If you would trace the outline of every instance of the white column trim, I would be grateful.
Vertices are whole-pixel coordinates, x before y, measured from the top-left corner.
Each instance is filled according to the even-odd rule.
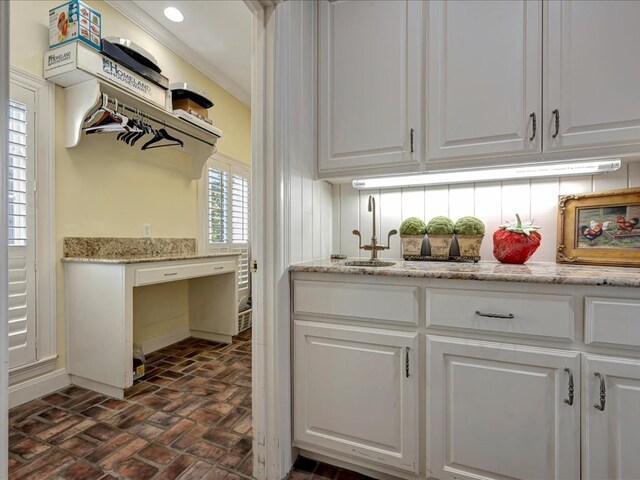
[[[7,344],[8,332],[7,318],[8,314],[8,248],[7,215],[0,215],[0,228],[2,241],[0,243],[0,478],[8,478],[8,348]],[[0,185],[0,211],[7,212],[7,175],[8,137],[7,130],[9,90],[9,42],[10,24],[9,20],[10,2],[0,2],[0,133]]]

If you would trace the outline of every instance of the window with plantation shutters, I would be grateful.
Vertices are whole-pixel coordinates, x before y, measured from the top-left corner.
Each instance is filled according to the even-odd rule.
[[[238,290],[240,302],[249,295],[250,272],[249,267],[250,245],[250,172],[231,161],[227,162],[216,159],[211,159],[208,166],[207,187],[208,208],[207,212],[208,230],[208,250],[212,252],[233,252],[239,254]]]
[[[34,222],[35,218],[34,165],[34,94],[29,90],[12,85],[9,107],[7,204],[8,208],[8,288],[9,292],[8,305],[9,357],[10,369],[36,361],[36,298]]]
[[[222,244],[228,242],[228,237],[229,221],[228,217],[229,213],[228,208],[229,203],[228,178],[228,173],[222,169],[214,168],[208,168],[208,208],[209,244]]]

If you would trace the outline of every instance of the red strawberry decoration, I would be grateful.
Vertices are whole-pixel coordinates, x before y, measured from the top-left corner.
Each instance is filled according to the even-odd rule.
[[[523,264],[530,258],[540,245],[541,240],[541,236],[537,231],[541,227],[533,225],[532,221],[526,222],[522,222],[519,215],[516,213],[516,223],[508,222],[493,233],[493,242],[494,244],[493,253],[496,259],[503,263],[512,264]]]

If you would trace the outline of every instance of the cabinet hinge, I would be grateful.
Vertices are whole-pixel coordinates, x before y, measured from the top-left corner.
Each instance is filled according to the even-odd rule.
[[[258,267],[257,260],[252,260],[251,263],[251,272],[253,273],[257,273]]]

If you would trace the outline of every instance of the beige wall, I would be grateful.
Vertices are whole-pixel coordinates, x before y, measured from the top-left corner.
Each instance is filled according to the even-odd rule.
[[[83,137],[79,146],[72,149],[65,149],[63,139],[65,124],[64,90],[58,86],[56,93],[56,256],[62,257],[62,239],[67,236],[142,236],[142,224],[151,224],[153,237],[197,237],[196,182],[188,179],[189,161],[185,155],[173,149],[161,149],[143,152],[107,136]],[[210,113],[215,125],[223,130],[223,137],[217,146],[220,152],[248,163],[251,157],[250,109],[193,67],[137,27],[103,1],[89,1],[88,3],[102,14],[102,36],[117,35],[131,39],[152,53],[170,81],[186,81],[210,93],[215,104]],[[64,1],[21,1],[11,0],[11,65],[42,77],[43,54],[48,48],[48,10]],[[133,341],[140,341],[184,325],[187,318],[186,288],[179,281],[176,285],[148,289],[135,304],[136,325]],[[58,366],[64,366],[64,284],[62,267],[59,262],[57,279]],[[176,297],[170,308],[153,308],[163,304],[172,294]]]

